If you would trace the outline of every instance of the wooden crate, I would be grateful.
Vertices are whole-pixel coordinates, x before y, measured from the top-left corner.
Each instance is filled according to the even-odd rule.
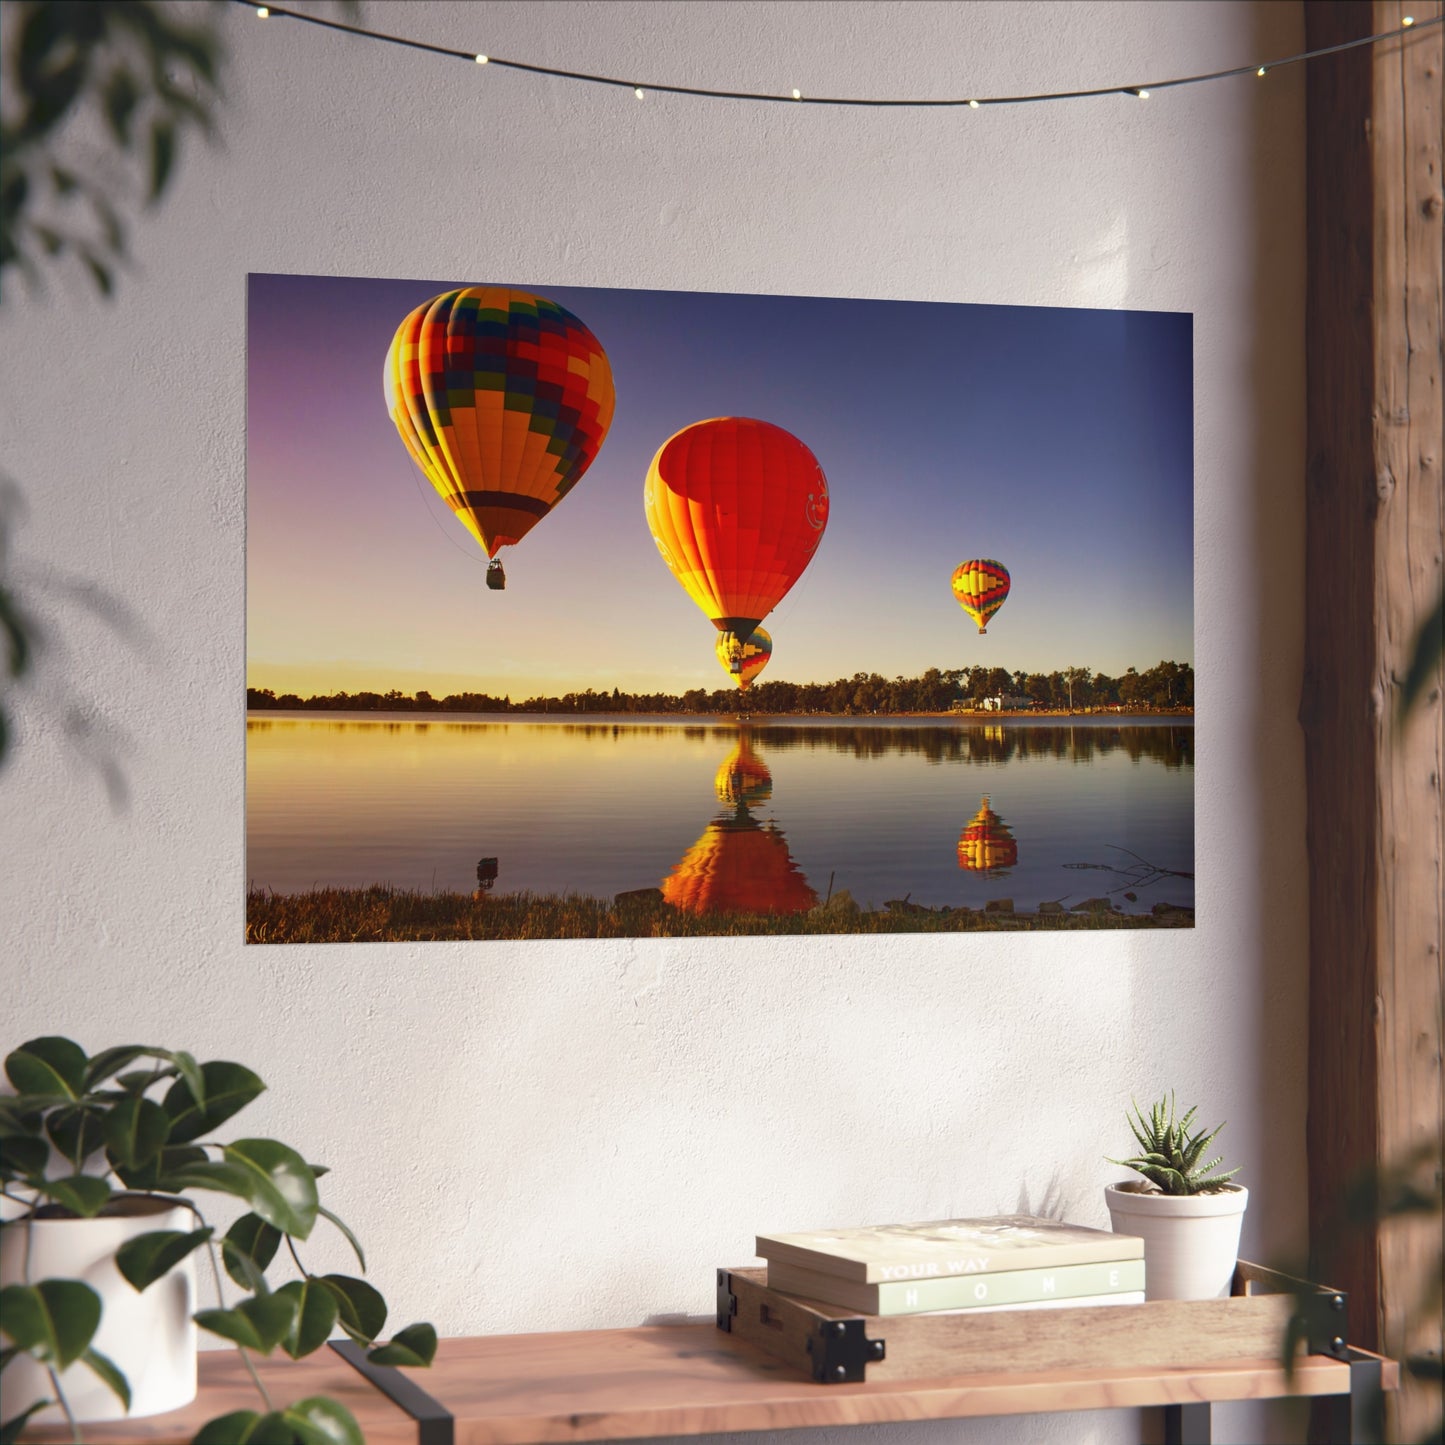
[[[1129,1305],[970,1313],[927,1313],[875,1317],[770,1289],[765,1268],[718,1269],[718,1326],[824,1383],[901,1380],[996,1371],[1022,1372],[1115,1367],[1120,1364],[1163,1369],[1184,1360],[1200,1365],[1242,1361],[1281,1361],[1290,1319],[1298,1318],[1299,1353],[1349,1360],[1347,1302],[1342,1292],[1306,1283],[1240,1260],[1229,1298],[1204,1301],[1158,1301]]]

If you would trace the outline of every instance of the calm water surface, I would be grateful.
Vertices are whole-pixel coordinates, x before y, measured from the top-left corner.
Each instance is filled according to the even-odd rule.
[[[428,891],[471,891],[482,856],[499,860],[495,891],[576,892],[600,897],[659,886],[673,903],[701,911],[729,906],[791,912],[846,888],[865,907],[906,896],[917,904],[979,907],[990,898],[1011,897],[1020,909],[1108,894],[1125,910],[1146,911],[1159,900],[1193,907],[1193,729],[1190,723],[1088,718],[1060,726],[1056,719],[939,725],[935,720],[680,721],[637,717],[420,719],[416,715],[250,714],[247,725],[247,866],[250,886],[282,892],[383,883]]]

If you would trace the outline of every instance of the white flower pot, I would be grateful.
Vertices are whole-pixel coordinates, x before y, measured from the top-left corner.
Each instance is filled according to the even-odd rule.
[[[1145,1244],[1145,1287],[1147,1300],[1218,1298],[1228,1296],[1237,1260],[1242,1221],[1248,1198],[1247,1188],[1231,1184],[1220,1191],[1184,1196],[1172,1196],[1152,1191],[1146,1183],[1130,1181],[1105,1187],[1113,1232],[1143,1237]]]
[[[47,1278],[79,1279],[102,1297],[102,1319],[91,1347],[109,1358],[128,1379],[132,1400],[130,1412],[89,1367],[77,1360],[59,1377],[73,1413],[82,1422],[132,1418],[168,1411],[190,1402],[197,1393],[197,1328],[191,1318],[195,1305],[194,1254],[142,1292],[136,1292],[115,1267],[114,1253],[127,1239],[156,1230],[192,1231],[199,1226],[191,1210],[161,1196],[118,1196],[101,1216],[90,1219],[65,1218],[15,1221],[0,1229],[0,1285],[35,1283]],[[15,1358],[0,1377],[0,1418],[11,1419],[38,1399],[55,1397],[45,1368],[26,1355]],[[64,1421],[60,1408],[51,1405],[31,1418],[36,1424]]]

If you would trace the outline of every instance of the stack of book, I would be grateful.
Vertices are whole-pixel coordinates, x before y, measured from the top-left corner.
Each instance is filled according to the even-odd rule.
[[[1144,1241],[1140,1238],[1032,1216],[1016,1215],[758,1236],[755,1251],[767,1261],[770,1289],[872,1315],[1127,1304],[1144,1302]]]

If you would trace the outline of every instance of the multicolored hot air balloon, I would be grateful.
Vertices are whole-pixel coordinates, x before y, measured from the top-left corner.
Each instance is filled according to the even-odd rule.
[[[715,653],[720,664],[734,681],[741,692],[746,691],[757,676],[768,664],[772,651],[772,639],[767,631],[759,627],[752,632],[745,641],[740,641],[737,634],[729,631],[720,633],[715,644]]]
[[[964,828],[958,841],[957,852],[959,867],[965,870],[991,873],[1014,866],[1018,860],[1018,846],[1009,828],[991,808],[989,797],[985,795],[981,801],[981,807]]]
[[[700,421],[680,430],[660,447],[649,468],[644,491],[645,517],[665,563],[690,597],[720,632],[748,640],[762,619],[782,600],[812,559],[827,525],[829,500],[826,478],[812,452],[786,430],[757,419],[725,417]]]
[[[990,559],[975,559],[961,563],[952,573],[952,590],[955,598],[966,613],[977,624],[980,635],[986,633],[986,624],[1000,608],[1008,596],[1011,586],[1009,572],[1001,563]]]
[[[468,287],[440,294],[413,310],[398,326],[385,361],[384,384],[387,407],[407,449],[428,479],[492,560],[487,583],[494,588],[505,584],[497,552],[520,541],[575,485],[599,452],[613,416],[615,396],[610,364],[597,338],[575,315],[545,297],[499,287]]]

